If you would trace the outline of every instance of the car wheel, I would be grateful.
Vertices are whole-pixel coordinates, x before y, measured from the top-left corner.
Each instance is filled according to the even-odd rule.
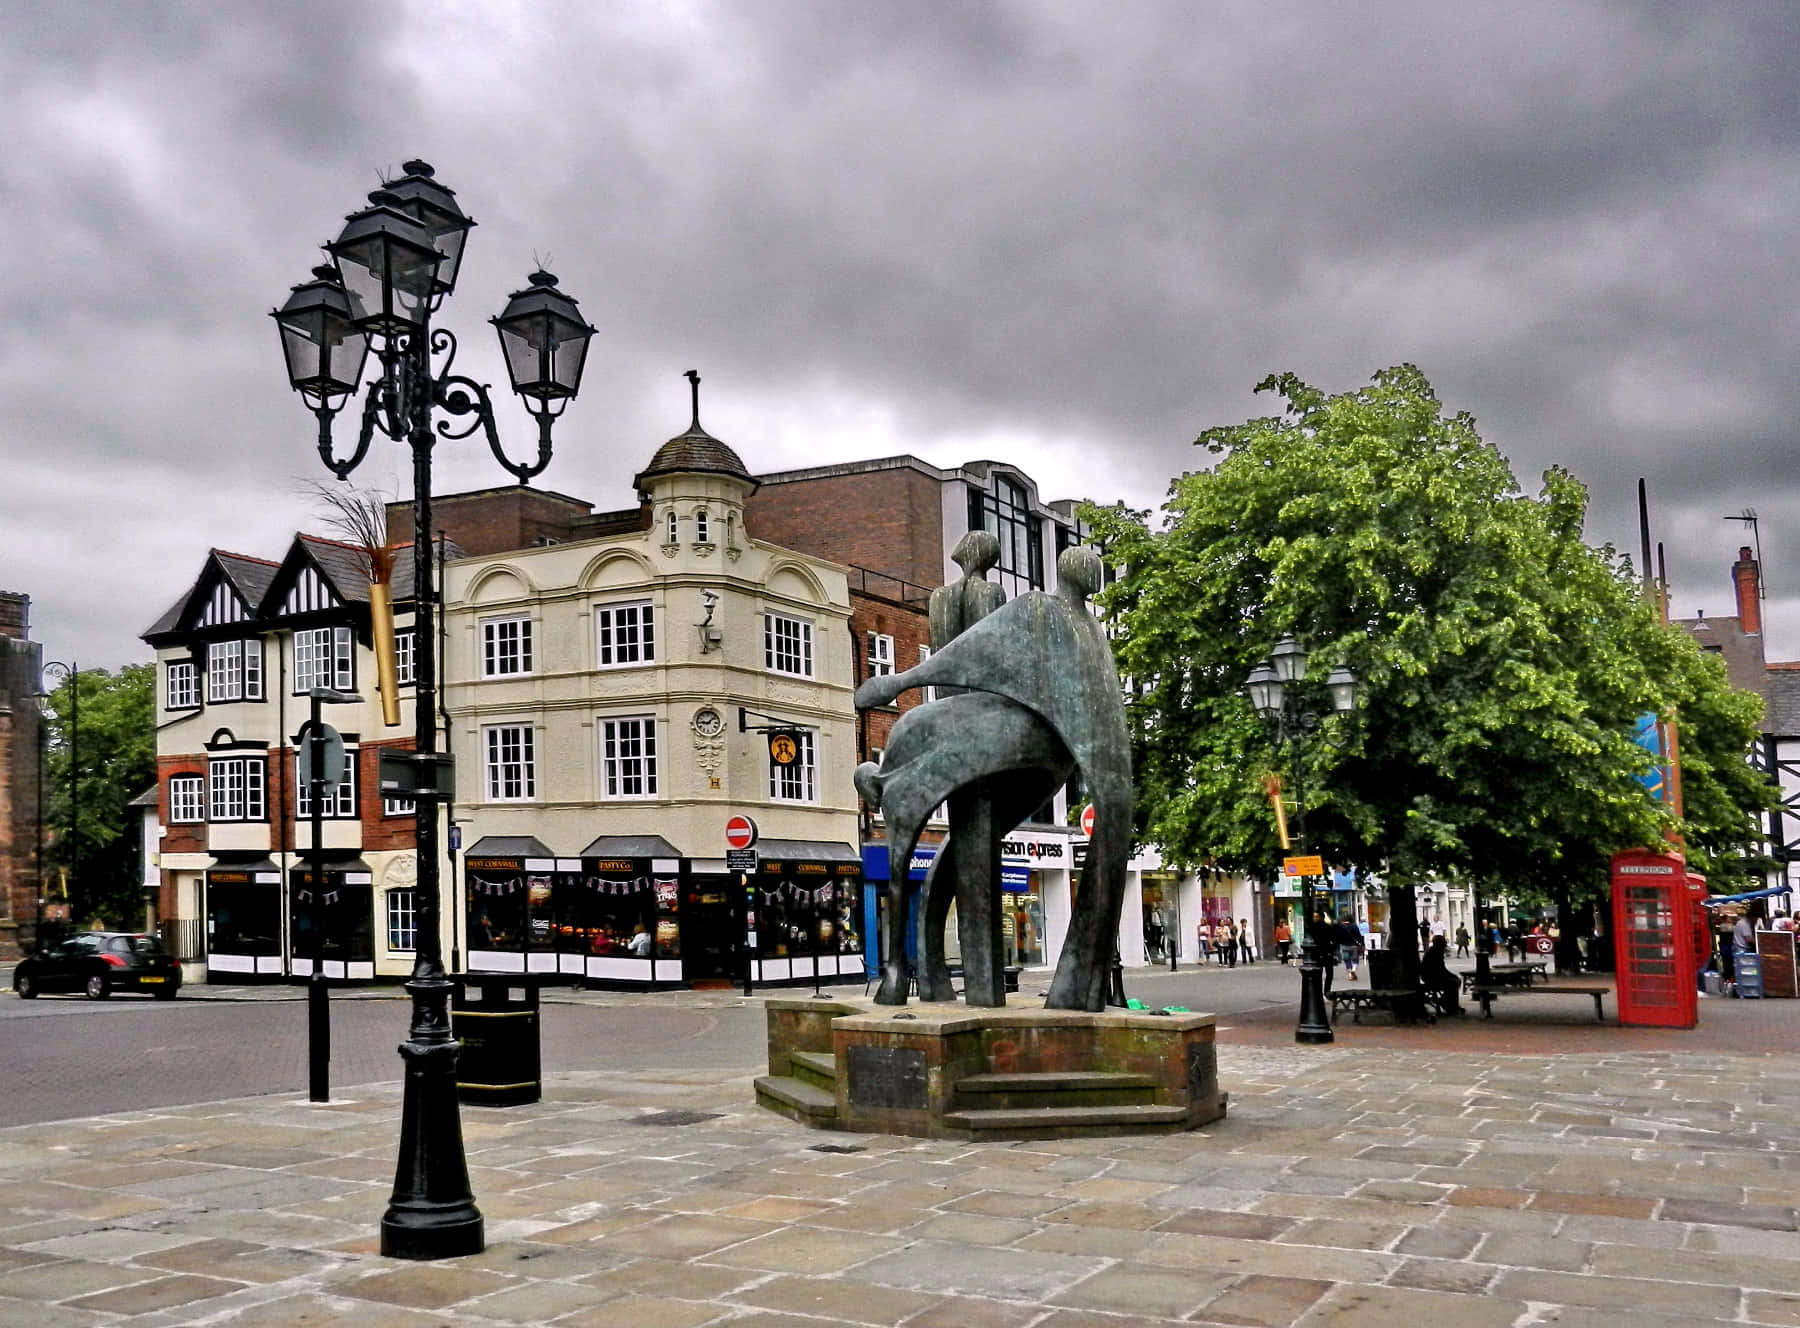
[[[15,974],[14,983],[15,992],[22,999],[34,999],[38,994],[38,988],[36,983],[30,975],[22,974]]]
[[[103,974],[94,974],[87,979],[84,988],[85,996],[91,1000],[97,1000],[106,999],[110,994],[110,985],[108,980]]]
[[[171,987],[169,988],[159,988],[153,994],[156,1000],[173,1000],[179,995],[179,987]]]

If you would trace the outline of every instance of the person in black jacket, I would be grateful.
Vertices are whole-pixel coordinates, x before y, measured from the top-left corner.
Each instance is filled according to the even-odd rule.
[[[1446,1012],[1460,1015],[1464,1012],[1459,1000],[1461,984],[1459,977],[1448,969],[1446,959],[1446,941],[1443,936],[1433,938],[1421,962],[1420,975],[1422,985],[1438,1002]]]

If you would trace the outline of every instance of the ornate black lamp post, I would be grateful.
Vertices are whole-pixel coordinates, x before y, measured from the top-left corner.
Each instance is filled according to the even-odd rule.
[[[317,418],[319,457],[340,480],[348,477],[365,455],[376,430],[411,447],[413,464],[416,831],[418,926],[409,1037],[400,1049],[406,1067],[400,1145],[393,1195],[380,1227],[383,1255],[431,1260],[481,1251],[484,1222],[470,1191],[455,1086],[456,1051],[447,1009],[453,984],[442,967],[437,807],[449,791],[448,757],[438,753],[430,458],[435,441],[464,439],[480,427],[501,464],[525,484],[550,462],[552,424],[578,390],[592,329],[550,273],[538,270],[492,322],[498,331],[512,385],[540,424],[536,462],[512,463],[501,448],[486,385],[449,371],[458,346],[453,333],[430,327],[430,316],[454,288],[467,234],[473,224],[425,161],[409,161],[402,178],[369,195],[369,206],[349,216],[339,238],[325,246],[335,266],[318,268],[276,312],[290,380]],[[346,461],[333,458],[331,418],[357,390],[367,354],[374,347],[381,371],[366,395],[357,447]],[[434,410],[471,419],[461,427],[432,419]]]
[[[1302,708],[1301,688],[1306,676],[1307,652],[1292,636],[1283,636],[1267,661],[1252,671],[1245,686],[1254,710],[1268,726],[1277,752],[1290,745],[1294,748],[1295,798],[1302,854],[1309,848],[1305,823],[1304,746],[1308,738],[1319,734],[1323,715]],[[1306,929],[1300,965],[1302,999],[1294,1038],[1300,1043],[1331,1043],[1334,1039],[1323,997],[1324,945],[1328,943],[1314,911],[1312,874],[1302,874],[1302,908]],[[1350,669],[1341,664],[1332,670],[1325,683],[1333,713],[1350,713],[1356,709],[1357,679]]]
[[[79,885],[82,874],[81,843],[79,825],[79,663],[66,664],[52,659],[41,664],[41,673],[57,677],[68,684],[70,699],[69,713],[68,830],[69,875],[71,884]],[[42,744],[40,739],[38,782],[39,809],[38,886],[38,923],[41,927],[45,883],[42,874]],[[40,694],[46,694],[40,684]]]

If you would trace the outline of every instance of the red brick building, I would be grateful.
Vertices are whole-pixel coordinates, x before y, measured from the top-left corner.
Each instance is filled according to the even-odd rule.
[[[42,647],[29,639],[29,595],[0,591],[0,955],[15,955],[34,941],[38,898],[37,837],[38,833],[40,713],[38,699]]]

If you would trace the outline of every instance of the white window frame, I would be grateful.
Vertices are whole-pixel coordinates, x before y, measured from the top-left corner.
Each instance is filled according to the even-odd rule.
[[[397,686],[415,685],[416,680],[416,628],[406,628],[395,631],[395,657]]]
[[[667,512],[666,523],[667,534],[666,543],[673,545],[679,543],[679,525],[677,512],[672,508]]]
[[[809,678],[814,676],[812,621],[774,610],[764,610],[764,627],[765,667],[768,671],[786,676]],[[782,639],[787,633],[782,629],[791,629],[791,640]],[[795,667],[785,666],[790,660]]]
[[[356,769],[358,748],[345,748],[344,778],[334,787],[326,789],[321,814],[321,820],[357,819],[358,814]],[[297,821],[311,820],[310,782],[301,778],[299,774],[300,752],[295,753],[295,804]]]
[[[786,767],[778,765],[770,754],[769,761],[769,795],[770,801],[815,804],[819,801],[815,734],[812,730],[800,729],[795,731],[799,752],[794,763]]]
[[[387,936],[387,947],[390,952],[412,952],[417,947],[417,893],[414,887],[388,889],[385,893],[385,912]]]
[[[535,759],[535,731],[529,723],[483,726],[483,749],[484,795],[488,802],[530,802],[536,800]],[[511,735],[510,760],[507,735]]]
[[[202,705],[199,685],[198,672],[192,659],[170,660],[165,664],[165,708],[172,711],[199,709]]]
[[[869,671],[867,676],[872,678],[892,675],[895,671],[895,638],[890,634],[870,631],[866,633],[868,644],[867,662]]]
[[[599,604],[594,607],[596,666],[605,669],[637,666],[655,662],[655,610],[653,602],[648,599]],[[627,658],[620,640],[622,630],[632,632],[631,656]],[[622,624],[623,617],[635,618],[634,622]]]
[[[209,643],[207,650],[207,704],[264,699],[261,637]]]
[[[351,629],[346,626],[296,630],[293,634],[293,695],[307,696],[315,685],[348,693],[354,690],[354,648]]]
[[[204,824],[207,818],[207,777],[197,774],[188,773],[170,776],[169,781],[170,824]]]
[[[498,678],[529,676],[534,672],[532,619],[527,615],[510,615],[483,620],[481,624],[481,677]]]
[[[710,543],[709,528],[709,516],[707,508],[698,508],[695,513],[695,543]]]
[[[603,717],[599,723],[601,778],[600,795],[607,800],[650,800],[660,797],[656,723],[654,716]]]
[[[391,817],[416,815],[416,801],[410,798],[395,796],[384,793],[382,803],[382,813],[384,817]]]
[[[209,760],[208,779],[208,819],[213,822],[258,822],[267,820],[267,758],[262,755],[246,756],[216,756]]]
[[[918,663],[922,665],[932,656],[932,646],[922,643],[918,648]],[[932,702],[937,700],[937,688],[933,686],[928,686],[920,689],[925,702]]]

